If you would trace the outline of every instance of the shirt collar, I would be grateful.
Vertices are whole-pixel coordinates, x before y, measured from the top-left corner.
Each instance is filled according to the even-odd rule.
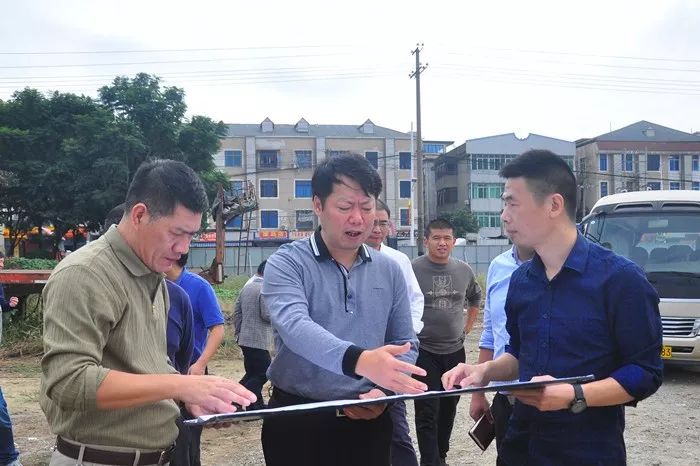
[[[309,239],[311,249],[316,259],[320,261],[333,259],[321,235],[321,228],[320,225]],[[371,262],[372,259],[368,247],[363,243],[358,249],[358,255],[363,262]]]
[[[581,274],[585,272],[589,251],[589,242],[583,237],[581,233],[578,233],[575,243],[561,269],[567,268],[575,271]],[[532,272],[539,277],[546,279],[545,267],[539,255],[535,253],[532,260]]]
[[[115,225],[112,225],[104,236],[106,241],[110,246],[119,260],[129,271],[133,275],[139,277],[154,273],[156,273],[147,267],[135,253],[132,248],[128,245]]]

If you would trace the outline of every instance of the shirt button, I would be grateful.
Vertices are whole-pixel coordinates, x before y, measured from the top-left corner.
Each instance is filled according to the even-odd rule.
[[[541,316],[545,319],[549,318],[548,317],[548,314],[546,313],[545,313]]]
[[[348,294],[348,299],[351,299],[352,298],[352,294]]]

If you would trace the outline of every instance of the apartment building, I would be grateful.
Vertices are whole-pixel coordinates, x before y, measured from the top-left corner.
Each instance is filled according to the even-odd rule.
[[[598,199],[609,194],[631,191],[648,190],[676,190],[687,189],[700,190],[700,136],[642,120],[617,130],[593,138],[576,140],[576,153],[579,187],[581,191],[579,210],[580,215],[585,215]]]
[[[356,153],[365,156],[380,174],[385,188],[381,197],[391,209],[397,236],[403,240],[409,240],[412,225],[415,220],[414,173],[415,158],[412,149],[411,134],[375,125],[370,119],[359,125],[334,125],[310,124],[303,117],[295,124],[276,124],[268,118],[259,124],[229,124],[219,152],[214,156],[216,166],[229,176],[232,190],[240,190],[247,181],[255,185],[259,200],[259,209],[253,216],[251,224],[252,239],[259,241],[275,241],[302,238],[311,234],[317,225],[311,202],[311,179],[315,166],[324,159],[346,153]],[[240,218],[234,218],[227,226],[227,240],[239,239],[236,231],[245,226]]]
[[[439,215],[448,215],[467,206],[480,224],[479,235],[483,237],[496,237],[502,234],[500,215],[502,205],[501,196],[505,181],[498,175],[498,171],[513,158],[531,149],[542,149],[549,150],[565,159],[573,169],[576,148],[573,142],[539,135],[531,134],[524,138],[519,138],[513,133],[505,134],[468,140],[436,159],[432,172],[435,178],[434,184],[436,191],[435,204],[430,208]]]

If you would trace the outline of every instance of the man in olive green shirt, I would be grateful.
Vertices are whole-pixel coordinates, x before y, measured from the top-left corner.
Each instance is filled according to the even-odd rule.
[[[199,230],[202,214],[208,205],[203,185],[195,173],[181,162],[158,160],[143,164],[136,173],[127,194],[124,218],[101,238],[71,254],[55,269],[44,290],[44,355],[42,362],[41,404],[53,433],[58,435],[57,448],[52,457],[50,465],[74,464],[83,462],[102,464],[162,464],[167,462],[178,431],[175,420],[180,413],[175,401],[183,402],[193,415],[233,411],[233,402],[246,406],[255,401],[255,396],[237,383],[220,377],[180,375],[168,363],[166,344],[168,297],[163,275],[188,248],[191,238]]]

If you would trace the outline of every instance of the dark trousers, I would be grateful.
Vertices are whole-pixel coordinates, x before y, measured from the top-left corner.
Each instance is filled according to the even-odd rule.
[[[393,427],[393,431],[391,447],[391,462],[392,466],[419,466],[410,435],[406,414],[406,406],[404,401],[397,401],[388,406],[389,413],[392,420]]]
[[[512,406],[507,396],[499,393],[497,393],[494,397],[491,408],[491,412],[494,419],[495,427],[496,448],[499,449],[505,436],[512,410]],[[505,464],[501,458],[497,458],[497,466],[505,466]]]
[[[270,351],[251,347],[241,346],[243,354],[245,373],[240,383],[256,395],[258,401],[255,404],[256,407],[263,407],[262,389],[267,380],[266,372],[271,362]]]
[[[447,454],[457,406],[460,396],[415,400],[415,417],[416,431],[420,453],[420,465],[425,466],[438,466]],[[447,354],[436,354],[420,349],[416,365],[424,369],[427,373],[426,377],[415,376],[415,378],[423,382],[428,386],[428,390],[443,390],[441,379],[442,374],[451,369],[461,362],[465,362],[465,352],[463,348],[453,353]]]
[[[370,420],[352,420],[344,416],[338,417],[335,410],[326,410],[315,413],[295,414],[264,418],[261,437],[266,466],[286,466],[293,465],[316,466],[389,466],[392,431],[392,421],[386,409],[378,418]],[[295,404],[306,403],[313,401],[274,388],[273,393],[268,405],[270,408]]]
[[[12,426],[7,405],[0,387],[0,464],[8,464],[13,462],[19,457],[19,453],[15,448]],[[0,319],[2,318],[1,311],[0,313]]]
[[[200,457],[200,443],[202,430],[202,426],[196,426],[188,427],[181,422],[185,419],[191,419],[192,415],[183,407],[181,407],[181,418],[176,421],[178,428],[178,436],[176,441],[174,457],[170,462],[170,466],[201,466]]]

